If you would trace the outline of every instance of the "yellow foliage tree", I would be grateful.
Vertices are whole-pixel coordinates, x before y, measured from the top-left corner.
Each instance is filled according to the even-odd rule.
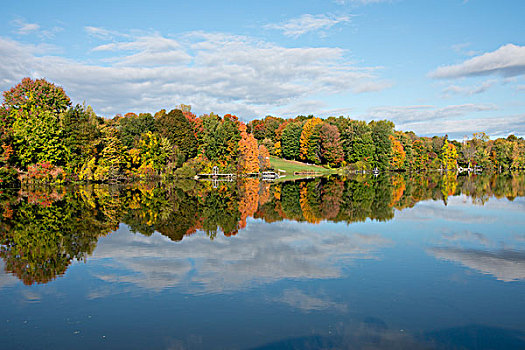
[[[324,123],[320,118],[315,117],[310,119],[304,124],[301,135],[300,140],[300,158],[303,160],[308,160],[308,151],[311,146],[312,138],[316,125]]]

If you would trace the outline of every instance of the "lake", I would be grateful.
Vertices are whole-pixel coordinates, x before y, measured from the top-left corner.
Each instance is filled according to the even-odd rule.
[[[289,182],[265,183],[253,178],[238,182],[200,182],[150,183],[121,186],[97,185],[71,187],[4,189],[0,195],[1,210],[0,245],[0,332],[1,348],[10,349],[377,349],[525,349],[525,176],[521,174],[498,174],[478,176],[393,174],[376,177],[328,177]]]

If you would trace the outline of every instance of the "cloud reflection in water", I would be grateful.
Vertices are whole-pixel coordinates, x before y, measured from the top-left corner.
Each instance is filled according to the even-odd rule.
[[[343,268],[354,260],[377,258],[376,253],[378,249],[391,245],[391,241],[378,235],[365,235],[344,231],[336,232],[324,229],[322,225],[315,226],[286,222],[271,225],[256,221],[252,221],[245,230],[233,238],[218,236],[214,241],[203,235],[196,235],[189,237],[178,243],[172,242],[167,238],[156,233],[150,237],[130,234],[127,225],[121,225],[120,229],[106,239],[101,240],[92,259],[105,259],[101,262],[108,267],[127,270],[127,274],[97,274],[99,278],[109,282],[130,283],[139,287],[157,291],[171,287],[177,287],[188,293],[219,293],[242,290],[258,284],[268,283],[283,279],[323,279],[338,278],[343,275]]]

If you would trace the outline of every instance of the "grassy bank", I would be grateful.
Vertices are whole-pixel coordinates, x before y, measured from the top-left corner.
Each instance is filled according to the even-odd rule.
[[[271,156],[270,159],[271,166],[282,174],[287,176],[283,179],[298,178],[306,177],[303,175],[294,175],[295,172],[314,172],[319,175],[323,175],[334,174],[338,172],[336,169],[328,169],[321,166],[310,164],[303,163],[298,161],[292,161],[279,158]]]

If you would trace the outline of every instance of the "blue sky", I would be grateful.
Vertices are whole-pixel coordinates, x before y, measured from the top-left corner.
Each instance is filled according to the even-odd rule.
[[[394,121],[398,130],[412,130],[421,135],[446,134],[456,139],[483,130],[493,137],[514,134],[525,137],[525,1],[441,0],[389,0],[215,1],[18,1],[4,4],[0,19],[0,90],[9,89],[26,76],[43,77],[63,87],[75,103],[87,102],[100,115],[108,117],[129,112],[154,112],[162,108],[170,109],[181,103],[191,104],[195,113],[235,114],[246,121],[270,114],[283,117],[313,114],[321,116],[342,115],[364,120],[387,119]]]

